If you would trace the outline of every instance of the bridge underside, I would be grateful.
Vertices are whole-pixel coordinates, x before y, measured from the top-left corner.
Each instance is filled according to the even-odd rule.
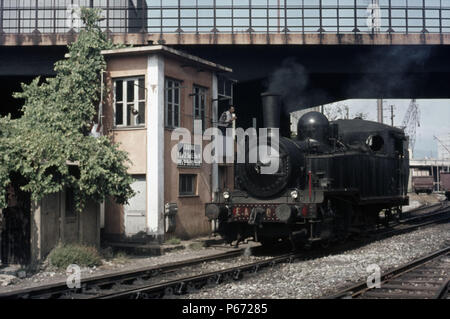
[[[225,45],[190,45],[172,45],[176,48],[230,67],[234,70],[233,77],[239,81],[235,90],[235,103],[239,108],[241,114],[248,111],[249,115],[259,111],[259,94],[269,88],[271,75],[281,67],[294,65],[299,67],[294,70],[300,70],[298,76],[287,78],[283,81],[283,86],[297,93],[298,99],[297,107],[304,108],[350,98],[450,98],[450,45],[355,45]],[[62,46],[2,46],[0,50],[0,83],[2,87],[2,96],[16,90],[20,81],[29,81],[33,76],[42,75],[48,76],[53,74],[52,68],[55,61],[62,58],[67,50]],[[5,100],[10,106],[1,110],[2,115],[17,107],[17,101]]]

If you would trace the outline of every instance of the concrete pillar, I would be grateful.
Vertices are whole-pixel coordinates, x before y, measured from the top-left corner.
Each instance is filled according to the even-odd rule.
[[[148,83],[147,86],[147,110],[146,114],[147,136],[147,174],[146,178],[147,186],[147,234],[157,237],[161,237],[164,233],[164,220],[163,216],[164,212],[164,95],[165,91],[164,64],[164,58],[158,54],[148,55],[147,74]]]

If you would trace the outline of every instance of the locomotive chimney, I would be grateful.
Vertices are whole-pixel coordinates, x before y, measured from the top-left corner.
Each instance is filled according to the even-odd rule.
[[[262,109],[263,115],[264,127],[269,128],[280,128],[281,105],[280,104],[280,95],[270,92],[266,92],[261,94],[262,102]]]

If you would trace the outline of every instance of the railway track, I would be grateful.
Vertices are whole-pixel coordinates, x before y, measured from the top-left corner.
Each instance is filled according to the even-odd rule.
[[[399,221],[400,222],[404,223],[409,221],[420,220],[426,218],[435,216],[440,214],[444,212],[450,208],[450,204],[448,201],[444,201],[442,202],[427,206],[423,206],[403,213]]]
[[[381,228],[372,233],[375,237],[379,237],[391,235],[409,231],[425,226],[441,222],[447,222],[450,218],[450,205],[448,201],[442,203],[426,207],[423,207],[410,212],[416,213],[411,217],[403,216],[399,221],[390,223],[388,227]],[[422,212],[421,214],[416,214]]]
[[[109,291],[104,291],[99,294],[94,294],[93,296],[85,295],[87,298],[100,299],[148,299],[168,297],[175,295],[181,295],[195,291],[205,287],[213,286],[234,280],[240,280],[245,276],[255,274],[262,269],[272,268],[278,264],[282,263],[291,262],[297,258],[301,257],[303,253],[291,253],[239,266],[206,273],[200,275],[192,276],[157,284],[144,285],[140,287],[131,287],[115,291],[112,289]]]
[[[156,284],[143,285],[139,287],[113,287],[108,291],[91,291],[79,298],[114,299],[127,298],[131,299],[146,298],[158,298],[169,297],[173,295],[182,295],[200,289],[204,287],[218,284],[232,280],[240,280],[246,275],[254,274],[263,269],[271,268],[280,263],[291,262],[299,258],[304,259],[316,257],[323,253],[315,253],[296,252],[240,266],[220,270],[199,275],[182,278],[167,282]],[[408,218],[401,221],[398,229],[389,229],[389,235],[399,234],[441,221],[448,221],[450,218],[450,207],[446,205],[437,205],[432,208],[436,210],[422,215]],[[344,250],[354,245],[352,243],[344,248]],[[331,249],[330,251],[343,249],[341,248]],[[384,232],[385,237],[388,232]],[[431,209],[427,207],[423,209]]]
[[[273,267],[278,264],[292,261],[299,258],[313,258],[319,256],[325,252],[294,252],[239,266],[195,275],[189,275],[173,279],[159,280],[162,275],[176,272],[184,267],[192,266],[211,261],[237,257],[243,255],[244,249],[240,249],[211,256],[198,258],[186,261],[154,266],[136,270],[88,278],[82,280],[80,289],[70,289],[63,283],[31,288],[0,294],[0,299],[19,299],[23,298],[34,299],[68,299],[104,299],[127,298],[160,298],[183,294],[200,289],[206,286],[216,285],[229,280],[241,280],[245,275],[256,274],[259,270]],[[450,207],[436,206],[437,210],[401,220],[399,224],[387,229],[379,230],[373,234],[369,241],[413,230],[420,227],[450,219]],[[353,248],[359,243],[350,243],[329,249],[325,253],[333,253]]]
[[[426,256],[408,263],[384,274],[380,277],[380,288],[368,288],[367,283],[365,281],[341,291],[334,295],[329,297],[333,299],[348,299],[352,298],[375,299],[449,299],[449,293],[450,286],[449,282],[450,276],[450,246]]]
[[[88,291],[84,294],[77,297],[78,298],[111,299],[130,298],[128,299],[151,298],[159,298],[170,297],[174,295],[181,295],[210,286],[233,280],[239,280],[248,275],[252,275],[263,269],[271,268],[278,264],[282,263],[291,262],[297,259],[305,259],[318,257],[324,254],[323,250],[322,252],[296,252],[236,267],[229,268],[193,276],[186,277],[162,283],[152,284],[139,283],[140,285],[135,287],[134,282],[127,286],[125,285],[113,287],[106,291]],[[403,220],[399,229],[389,229],[389,235],[393,235],[396,233],[401,233],[434,223],[450,219],[449,207],[436,206],[438,210]],[[332,252],[349,249],[357,243],[351,243],[342,247],[332,248],[326,251],[325,254]],[[403,225],[403,223],[411,223],[408,225]]]
[[[441,201],[443,202],[433,203],[435,204],[422,205],[415,208],[409,210],[405,212],[403,212],[404,215],[408,215],[412,214],[416,212],[423,212],[432,211],[437,208],[441,207],[447,201]]]
[[[4,293],[0,293],[0,299],[53,299],[64,298],[68,296],[77,295],[78,291],[83,291],[95,288],[99,289],[121,283],[131,282],[135,280],[146,280],[160,276],[169,273],[173,272],[180,268],[192,266],[207,262],[237,257],[243,254],[246,249],[240,249],[229,251],[205,257],[201,257],[179,262],[168,263],[149,267],[145,267],[130,271],[125,271],[109,274],[91,277],[81,280],[81,289],[70,289],[65,282],[61,282],[42,286],[27,288]]]

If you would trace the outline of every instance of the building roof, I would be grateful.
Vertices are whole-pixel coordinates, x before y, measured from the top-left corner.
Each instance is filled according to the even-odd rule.
[[[436,159],[418,159],[420,160],[415,159],[411,159],[410,162],[410,166],[445,166],[450,167],[450,160]]]
[[[232,69],[212,62],[198,57],[166,46],[160,45],[149,45],[151,46],[146,46],[126,48],[115,49],[109,50],[102,50],[101,53],[105,56],[118,56],[122,55],[126,56],[135,55],[146,55],[154,53],[160,53],[169,56],[184,60],[187,62],[193,63],[210,70],[224,72],[232,72]]]

